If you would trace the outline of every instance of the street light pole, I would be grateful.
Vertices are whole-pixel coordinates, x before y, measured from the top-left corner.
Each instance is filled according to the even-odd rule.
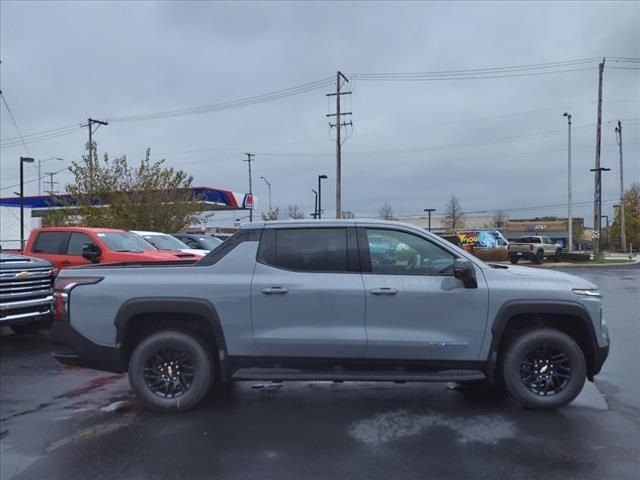
[[[20,249],[24,251],[24,175],[23,168],[24,163],[34,163],[34,159],[30,157],[20,157]]]
[[[317,218],[320,219],[322,218],[322,205],[321,201],[322,197],[321,192],[321,180],[329,178],[326,176],[328,175],[318,175],[318,199]]]
[[[430,233],[431,229],[431,213],[437,210],[434,208],[428,208],[423,210],[428,213],[428,230]]]
[[[269,204],[269,211],[273,210],[272,209],[272,205],[271,188],[271,183],[263,176],[259,177],[265,182],[268,188]]]
[[[571,145],[571,136],[572,114],[565,112],[563,116],[567,117],[568,123],[568,252],[573,252],[573,244],[572,225],[573,221],[572,216],[572,165],[571,156],[572,152]]]
[[[312,189],[311,190],[315,196],[314,211],[313,218],[316,219],[318,218],[318,193],[316,190]]]

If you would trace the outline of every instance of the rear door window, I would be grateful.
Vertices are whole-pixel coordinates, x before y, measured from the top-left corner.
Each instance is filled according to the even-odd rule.
[[[261,262],[275,267],[302,272],[349,272],[348,234],[346,228],[299,228],[297,229],[269,229],[264,232],[258,257]]]
[[[66,254],[66,248],[69,237],[69,232],[40,232],[32,249],[34,253],[61,254]]]

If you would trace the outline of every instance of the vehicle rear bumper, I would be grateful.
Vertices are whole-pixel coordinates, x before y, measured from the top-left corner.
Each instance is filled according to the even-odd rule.
[[[125,364],[121,350],[114,347],[107,347],[94,343],[75,330],[68,322],[62,321],[54,321],[51,331],[50,336],[54,351],[53,357],[61,363],[76,366],[117,373],[125,372]]]

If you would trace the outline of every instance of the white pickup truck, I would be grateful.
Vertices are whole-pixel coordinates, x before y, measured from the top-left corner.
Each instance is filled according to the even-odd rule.
[[[562,248],[560,244],[555,242],[550,238],[545,236],[522,236],[519,242],[510,242],[508,246],[508,251],[511,263],[516,265],[521,258],[529,260],[537,264],[542,264],[545,258],[553,258],[555,262],[560,260],[562,253]]]

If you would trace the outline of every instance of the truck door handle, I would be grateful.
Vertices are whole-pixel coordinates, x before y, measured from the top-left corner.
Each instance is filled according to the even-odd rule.
[[[398,290],[394,288],[383,287],[381,288],[376,288],[369,290],[370,293],[374,295],[394,295],[398,293]]]
[[[286,288],[282,287],[266,287],[268,288],[264,288],[260,291],[264,294],[269,295],[275,295],[273,294],[281,295],[286,294],[290,291]]]

